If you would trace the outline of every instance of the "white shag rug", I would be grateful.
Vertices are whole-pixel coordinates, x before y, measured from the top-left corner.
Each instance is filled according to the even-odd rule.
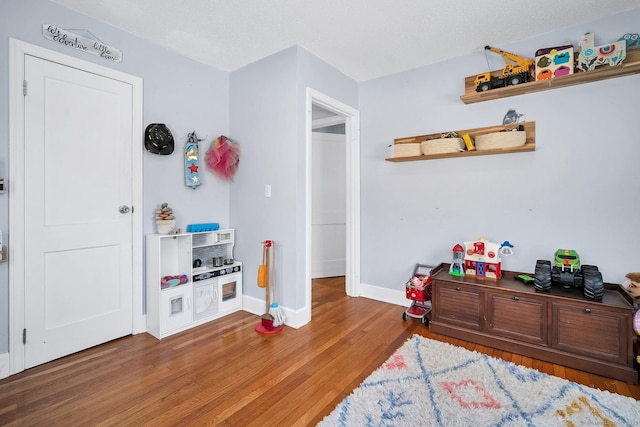
[[[327,416],[318,426],[505,426],[568,426],[640,426],[640,401],[631,398],[584,386],[528,368],[448,344],[414,335]]]

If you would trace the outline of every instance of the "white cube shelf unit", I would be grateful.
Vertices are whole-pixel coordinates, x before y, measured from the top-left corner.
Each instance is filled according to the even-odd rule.
[[[233,260],[233,249],[235,242],[234,230],[226,229],[214,231],[171,235],[161,234],[151,234],[146,236],[146,275],[147,331],[156,338],[160,339],[242,309],[242,263]]]

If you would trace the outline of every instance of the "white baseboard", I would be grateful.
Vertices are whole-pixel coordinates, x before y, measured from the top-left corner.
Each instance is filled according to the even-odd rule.
[[[280,307],[285,315],[285,325],[293,328],[298,329],[308,323],[310,318],[310,313],[305,309],[294,310],[281,306]],[[265,313],[266,301],[245,295],[243,295],[243,311],[259,316]]]
[[[245,295],[242,296],[242,310],[259,316],[264,314],[266,305],[265,300],[261,300],[256,298]]]
[[[361,284],[360,289],[361,293],[360,297],[367,298],[400,306],[405,307],[409,307],[412,301],[406,298],[406,294],[404,290],[400,291],[367,284]],[[311,318],[311,314],[308,309],[303,308],[298,310],[294,310],[279,306],[286,316],[285,325],[298,329],[308,323]],[[249,313],[259,316],[265,313],[266,301],[245,295],[243,295],[243,310]]]
[[[412,301],[406,298],[406,293],[404,289],[401,291],[362,283],[360,286],[360,296],[363,297],[401,306],[405,307],[409,307]]]

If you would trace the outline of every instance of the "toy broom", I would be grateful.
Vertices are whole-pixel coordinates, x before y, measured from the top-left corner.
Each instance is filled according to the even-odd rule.
[[[281,311],[277,303],[271,303],[272,292],[275,295],[275,285],[273,282],[273,275],[274,255],[272,251],[273,247],[273,241],[267,239],[263,244],[263,264],[258,267],[258,286],[266,289],[266,312],[261,316],[261,320],[255,329],[258,333],[265,334],[274,334],[282,331],[284,320],[284,315]]]

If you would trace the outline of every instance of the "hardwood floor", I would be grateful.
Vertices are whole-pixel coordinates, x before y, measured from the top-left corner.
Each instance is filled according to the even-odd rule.
[[[0,425],[7,426],[88,426],[167,426],[171,425],[272,426],[315,425],[414,333],[488,354],[583,384],[640,399],[640,387],[545,362],[434,334],[417,319],[402,320],[403,308],[372,300],[344,296],[344,278],[314,280],[312,322],[298,330],[286,327],[278,335],[260,335],[253,330],[260,320],[258,316],[240,312],[159,341],[147,334],[126,337],[28,370],[0,381]]]

